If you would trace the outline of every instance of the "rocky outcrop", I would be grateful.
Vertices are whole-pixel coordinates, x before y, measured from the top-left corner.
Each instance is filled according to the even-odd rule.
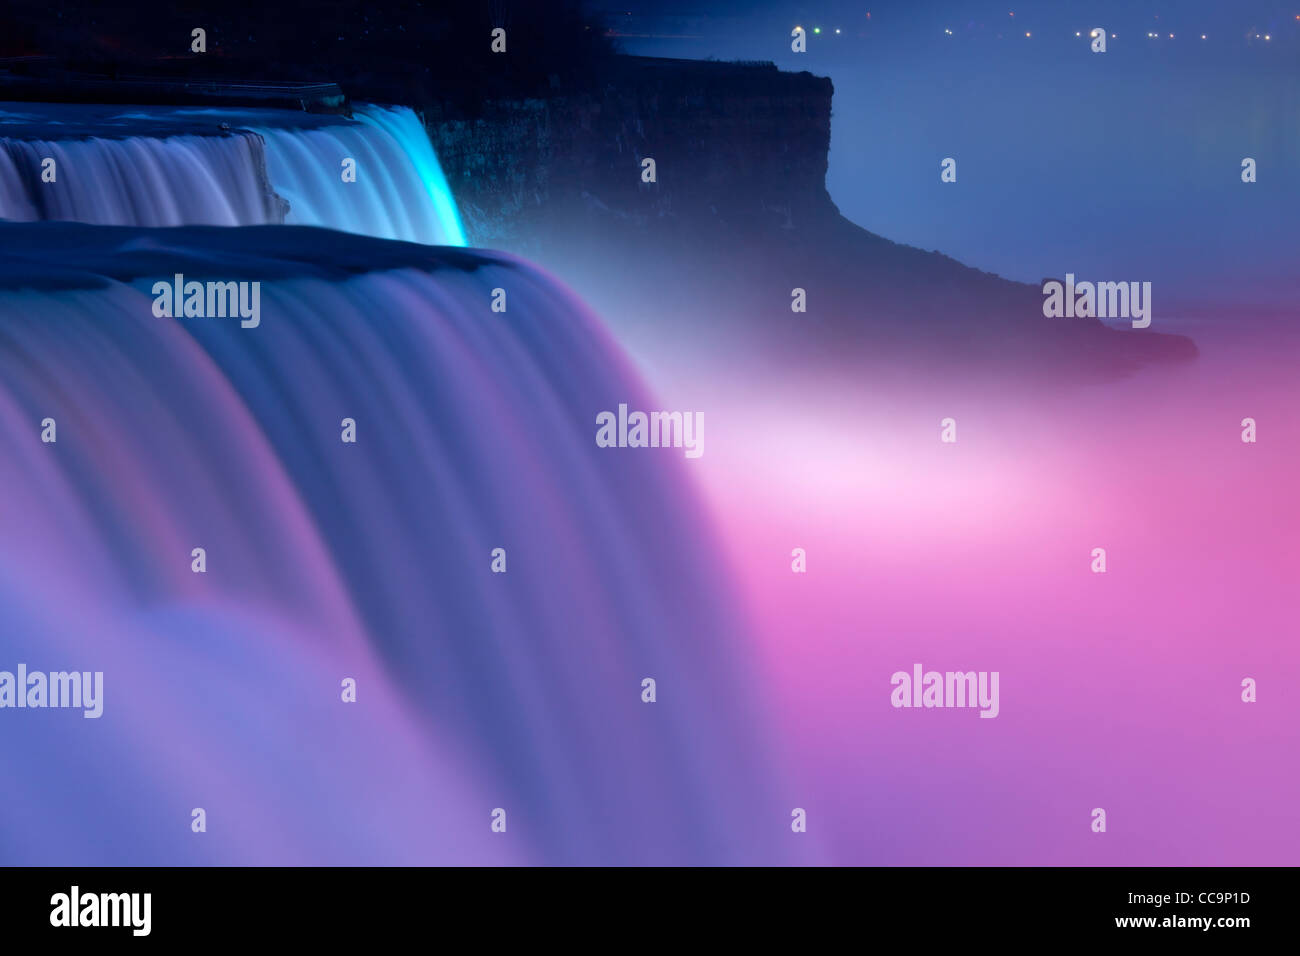
[[[1196,347],[1185,337],[1111,330],[1094,319],[1044,320],[1040,289],[970,268],[942,254],[896,244],[842,218],[825,189],[832,118],[832,83],[810,74],[780,72],[771,63],[727,63],[625,57],[613,60],[589,83],[554,78],[550,91],[526,97],[486,97],[473,104],[435,102],[426,108],[426,124],[465,220],[471,244],[505,249],[538,261],[567,280],[627,335],[682,336],[789,355],[807,354],[857,370],[869,359],[910,364],[918,352],[948,364],[1048,377],[1114,378],[1152,361],[1193,357]],[[793,313],[790,306],[794,289],[806,290],[807,313]],[[643,182],[642,161],[655,160],[655,182]]]
[[[825,185],[830,136],[832,82],[808,73],[781,73],[771,63],[745,64],[626,57],[615,59],[599,82],[570,89],[558,82],[548,97],[484,100],[472,114],[435,105],[426,117],[428,129],[462,210],[473,242],[486,245],[526,243],[529,232],[543,222],[591,211],[611,220],[642,226],[656,220],[676,220],[698,229],[706,222],[745,228],[791,228],[825,218],[834,212]],[[656,182],[643,182],[642,160],[654,159]]]

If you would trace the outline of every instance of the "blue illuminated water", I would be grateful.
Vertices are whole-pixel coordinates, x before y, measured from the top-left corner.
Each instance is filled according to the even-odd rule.
[[[271,110],[253,110],[5,104],[0,109],[0,218],[18,221],[60,220],[105,225],[151,226],[296,224],[317,226],[369,236],[438,245],[464,246],[467,238],[436,154],[417,115],[408,108],[359,105],[351,118]],[[355,168],[355,181],[345,178],[345,164]]]

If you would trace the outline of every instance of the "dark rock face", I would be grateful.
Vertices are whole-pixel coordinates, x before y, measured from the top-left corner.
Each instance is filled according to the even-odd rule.
[[[614,60],[602,80],[586,88],[558,89],[545,98],[485,101],[473,117],[434,108],[427,117],[429,131],[464,215],[473,242],[483,244],[524,242],[539,224],[588,208],[602,217],[642,227],[655,220],[675,220],[696,229],[710,223],[741,228],[788,228],[821,220],[834,211],[824,185],[830,138],[831,82],[807,73],[783,74],[770,64],[737,64],[627,57]],[[642,159],[655,160],[657,182],[642,182]]]
[[[426,124],[458,203],[472,244],[506,249],[537,261],[566,279],[635,342],[638,328],[655,337],[685,337],[684,350],[706,339],[729,349],[750,346],[857,371],[874,360],[896,365],[916,361],[998,375],[1094,381],[1127,375],[1149,361],[1192,358],[1197,349],[1186,337],[1109,329],[1095,319],[1044,319],[1040,289],[964,266],[944,255],[890,242],[842,218],[826,190],[833,87],[826,78],[779,72],[773,65],[625,58],[614,59],[593,83],[574,85],[558,79],[547,96],[484,99],[473,108],[436,103],[426,111]],[[792,289],[807,291],[807,313],[791,312]],[[656,183],[642,182],[642,159],[655,159]]]

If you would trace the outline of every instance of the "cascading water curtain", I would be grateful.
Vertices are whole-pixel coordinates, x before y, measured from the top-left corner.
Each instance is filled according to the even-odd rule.
[[[681,449],[614,455],[594,440],[602,410],[657,407],[597,319],[545,273],[505,255],[423,247],[288,226],[146,230],[43,223],[0,228],[0,434],[0,619],[0,668],[103,673],[101,716],[33,710],[0,726],[0,762],[26,771],[8,779],[0,839],[7,861],[37,863],[727,863],[787,861],[813,844],[783,839],[789,806],[744,650],[745,627],[708,514],[695,494]],[[210,307],[212,287],[230,284],[257,321]],[[190,808],[206,810],[210,839],[187,840]],[[497,808],[509,813],[511,841],[494,840],[486,821]],[[492,289],[509,294],[509,321],[488,321]],[[169,306],[177,282],[189,300],[179,316]],[[647,678],[669,704],[643,702]],[[351,680],[357,706],[339,702]]]
[[[16,221],[62,220],[104,225],[148,226],[297,224],[432,245],[467,245],[459,214],[438,159],[418,116],[410,108],[358,105],[352,118],[311,116],[280,111],[152,108],[140,113],[104,115],[102,110],[86,116],[81,125],[94,130],[94,135],[82,133],[66,107],[53,111],[59,122],[40,123],[40,106],[19,114],[0,112],[0,130],[22,123],[23,134],[0,137],[0,218]],[[169,124],[188,132],[168,133]]]

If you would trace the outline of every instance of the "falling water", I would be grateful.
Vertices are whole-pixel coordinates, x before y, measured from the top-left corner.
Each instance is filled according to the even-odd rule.
[[[310,128],[283,126],[257,126],[257,131],[265,139],[268,171],[276,192],[288,201],[287,224],[324,226],[372,236],[444,245],[467,245],[456,207],[432,145],[418,117],[408,108],[358,107],[353,114],[357,122]],[[345,158],[355,161],[356,182],[343,182],[341,166]]]
[[[428,244],[465,246],[466,242],[456,207],[434,151],[418,117],[411,109],[358,105],[352,119],[275,110],[196,109],[9,104],[0,117],[0,218],[18,221],[54,220],[137,226],[298,224]],[[355,169],[355,181],[345,176],[345,162]]]
[[[0,832],[7,862],[725,863],[790,860],[789,803],[779,798],[754,702],[743,632],[709,522],[690,489],[689,462],[678,449],[598,449],[595,415],[624,401],[645,409],[653,404],[597,320],[543,272],[503,255],[402,244],[288,226],[157,231],[49,223],[0,227],[0,458],[0,614],[0,668],[104,671],[105,710],[98,722],[67,711],[6,711],[0,724],[7,815]],[[152,283],[173,277],[261,282],[261,325],[245,330],[235,318],[155,318]],[[192,807],[207,810],[208,839],[190,838]],[[508,812],[508,836],[490,832],[493,809]],[[340,701],[342,679],[357,680],[357,703]],[[508,291],[508,313],[490,310],[494,288]],[[657,680],[658,702],[642,702],[643,679]],[[342,441],[344,419],[355,422],[356,443]],[[206,571],[191,569],[197,547],[206,549]],[[506,573],[491,570],[499,547]]]
[[[188,224],[237,225],[282,222],[284,212],[266,178],[262,142],[255,133],[243,132],[225,136],[189,135],[158,139],[136,136],[119,139],[49,140],[3,139],[0,154],[0,218],[19,221],[59,220],[109,225],[175,226]],[[43,181],[43,175],[55,177],[53,182]]]

